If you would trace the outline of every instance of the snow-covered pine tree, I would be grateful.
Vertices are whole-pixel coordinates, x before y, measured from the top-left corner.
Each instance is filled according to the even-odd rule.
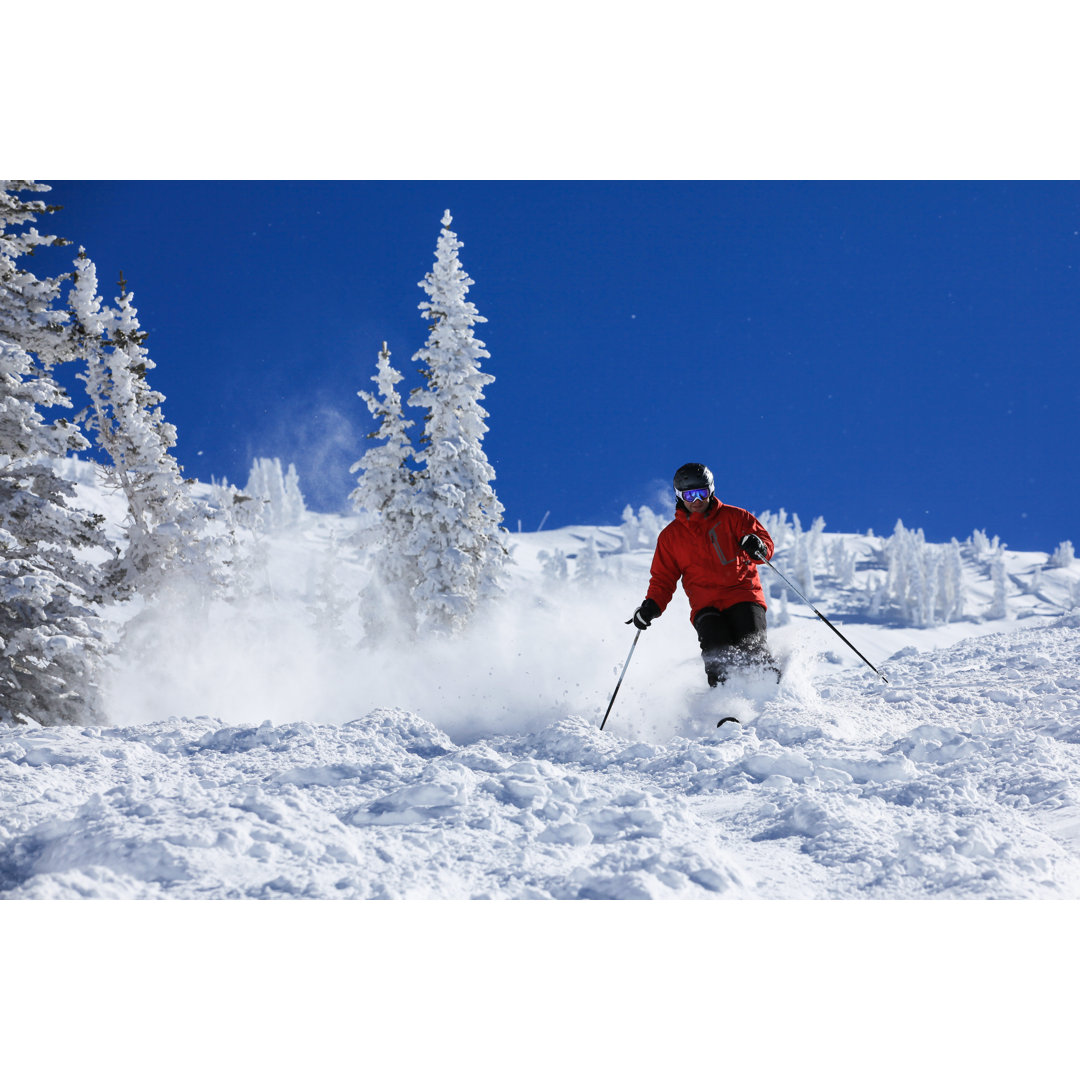
[[[1004,559],[1004,550],[999,548],[994,551],[990,558],[990,573],[993,589],[992,597],[986,617],[990,619],[1004,619],[1008,616],[1007,595],[1007,576]]]
[[[68,302],[71,313],[73,345],[86,361],[86,373],[78,377],[85,383],[90,402],[87,425],[95,434],[97,443],[109,456],[108,481],[122,491],[128,504],[125,545],[102,569],[105,587],[111,599],[121,601],[136,593],[150,598],[182,575],[201,589],[221,587],[223,580],[221,564],[224,526],[217,528],[212,507],[194,499],[170,450],[176,443],[176,427],[166,422],[160,407],[165,396],[151,389],[145,374],[155,366],[147,351],[131,293],[122,279],[116,308],[105,307],[99,298],[96,268],[81,249]]]
[[[1059,544],[1050,557],[1048,565],[1052,568],[1067,568],[1071,566],[1075,560],[1075,551],[1072,541],[1066,540]]]
[[[75,486],[60,477],[55,463],[69,452],[89,448],[74,424],[46,423],[42,410],[71,405],[52,378],[36,370],[27,352],[3,339],[0,327],[0,382],[4,391],[0,407],[0,721],[12,723],[92,723],[100,720],[96,673],[102,651],[101,624],[94,608],[98,584],[92,565],[78,556],[79,549],[104,548],[100,516],[80,512],[72,504]]]
[[[479,600],[500,591],[509,555],[508,534],[501,526],[504,510],[490,484],[496,476],[482,449],[488,414],[479,404],[494,377],[481,371],[478,360],[491,356],[473,333],[473,324],[486,321],[466,297],[471,281],[457,256],[462,244],[449,228],[452,220],[449,210],[444,215],[433,269],[420,284],[430,298],[419,305],[424,315],[432,324],[426,344],[412,359],[422,362],[426,387],[413,391],[410,402],[426,411],[425,427],[416,461],[424,466],[416,502],[415,547],[418,553],[419,580],[414,592],[422,624],[437,633],[454,633],[465,625]]]
[[[71,358],[64,329],[68,314],[56,306],[65,276],[41,279],[19,266],[17,260],[23,256],[32,256],[38,247],[67,245],[68,241],[53,235],[42,235],[33,224],[40,215],[60,209],[41,200],[21,201],[20,192],[48,192],[49,186],[26,181],[1,181],[0,186],[0,330],[9,343],[24,350],[34,364],[48,371],[57,363]]]
[[[253,528],[265,532],[276,532],[301,524],[306,508],[299,484],[298,475],[294,464],[290,464],[287,471],[283,471],[280,459],[256,458],[253,462],[248,481],[243,493],[249,501],[246,506],[247,517]]]
[[[48,208],[41,202],[23,203],[17,192],[49,190],[23,181],[0,185],[0,516],[0,721],[10,723],[91,723],[101,720],[96,675],[102,652],[102,626],[96,613],[97,581],[91,562],[79,556],[106,545],[99,516],[80,511],[72,504],[75,486],[60,475],[59,464],[67,454],[90,448],[76,424],[55,410],[71,411],[71,401],[50,374],[54,365],[70,357],[63,326],[66,315],[53,307],[59,294],[60,279],[40,280],[17,265],[16,259],[56,240],[26,227]]]
[[[827,546],[827,556],[831,571],[837,583],[846,588],[853,586],[857,559],[855,551],[849,549],[843,538],[837,538]]]
[[[814,571],[815,542],[819,537],[824,524],[822,518],[815,519],[810,533],[803,533],[799,517],[796,513],[793,517],[793,538],[791,552],[792,566],[792,575],[802,592],[811,600],[816,599],[816,583]],[[821,529],[817,524],[821,521]]]
[[[794,538],[794,531],[792,523],[788,521],[786,509],[782,508],[776,513],[766,510],[756,515],[772,537],[776,550],[784,547]]]
[[[994,556],[1000,550],[1001,546],[999,537],[995,535],[992,540],[988,538],[987,533],[982,530],[975,530],[968,541],[976,557],[981,560],[988,556]]]
[[[371,579],[361,595],[360,611],[366,634],[373,640],[399,630],[411,636],[417,627],[416,602],[412,593],[419,580],[415,527],[417,473],[407,465],[413,451],[408,432],[414,421],[404,419],[401,396],[396,387],[404,376],[391,365],[387,342],[383,342],[372,381],[376,383],[377,393],[357,392],[380,425],[368,437],[377,441],[349,470],[360,475],[349,499],[362,520],[355,536],[357,545],[368,555]]]
[[[326,544],[317,561],[310,564],[307,587],[307,612],[311,627],[318,633],[320,641],[327,644],[336,643],[341,637],[343,622],[349,603],[349,598],[341,587],[341,564],[345,556],[337,532],[331,531]]]
[[[1069,594],[1064,606],[1066,610],[1072,611],[1080,608],[1080,580],[1074,580],[1069,583]]]
[[[892,534],[885,545],[888,567],[888,580],[891,597],[898,609],[901,621],[906,625],[925,627],[933,625],[934,588],[936,584],[932,555],[926,543],[923,529],[908,530],[899,518]]]
[[[591,535],[583,546],[577,552],[575,561],[574,582],[585,584],[592,584],[606,575],[606,569],[603,564],[597,543],[595,535]]]
[[[948,546],[943,565],[944,580],[943,593],[944,598],[942,616],[945,623],[961,620],[964,615],[966,592],[963,571],[962,551],[958,540],[954,537]]]
[[[638,512],[638,523],[641,530],[641,540],[644,547],[648,550],[653,549],[660,533],[667,523],[654,510],[647,506],[641,506]]]
[[[622,535],[623,551],[628,552],[637,550],[640,545],[640,539],[641,527],[631,505],[627,504],[622,513],[620,531]]]
[[[566,554],[560,549],[556,548],[552,553],[545,550],[539,551],[537,557],[541,568],[543,580],[551,585],[561,585],[567,583],[569,576],[569,564]]]
[[[306,505],[301,491],[297,469],[294,464],[290,463],[286,472],[284,480],[284,490],[283,517],[287,525],[298,525],[303,521],[306,510]]]

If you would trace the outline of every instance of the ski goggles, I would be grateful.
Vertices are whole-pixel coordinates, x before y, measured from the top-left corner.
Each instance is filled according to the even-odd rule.
[[[710,492],[708,488],[696,488],[677,492],[678,497],[688,503],[710,499]]]

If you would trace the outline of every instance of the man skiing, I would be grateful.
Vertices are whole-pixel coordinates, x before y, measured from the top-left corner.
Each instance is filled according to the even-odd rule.
[[[651,578],[647,596],[628,621],[643,630],[667,608],[680,578],[690,603],[692,624],[697,632],[709,686],[724,683],[731,667],[759,665],[780,674],[766,646],[766,603],[756,564],[772,559],[774,543],[766,528],[748,511],[722,503],[715,496],[712,470],[698,462],[682,466],[674,476],[676,503],[675,519],[660,532],[651,568]]]

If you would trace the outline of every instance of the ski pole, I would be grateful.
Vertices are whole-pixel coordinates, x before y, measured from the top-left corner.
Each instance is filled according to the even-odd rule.
[[[638,629],[625,662],[617,684],[611,698],[606,712],[599,729],[603,730],[605,724],[621,685],[638,640],[642,631]]]
[[[887,678],[832,624],[803,594],[770,560],[766,559],[765,563],[777,573],[793,592],[809,606],[816,616],[820,619],[835,633],[840,637],[851,650],[886,683],[888,683]]]

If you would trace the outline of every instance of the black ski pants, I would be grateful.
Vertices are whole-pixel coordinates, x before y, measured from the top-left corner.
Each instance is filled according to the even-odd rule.
[[[780,673],[767,647],[766,628],[766,609],[756,602],[742,602],[725,609],[705,608],[698,612],[694,620],[707,676],[710,687],[724,682],[732,668],[759,666]]]

